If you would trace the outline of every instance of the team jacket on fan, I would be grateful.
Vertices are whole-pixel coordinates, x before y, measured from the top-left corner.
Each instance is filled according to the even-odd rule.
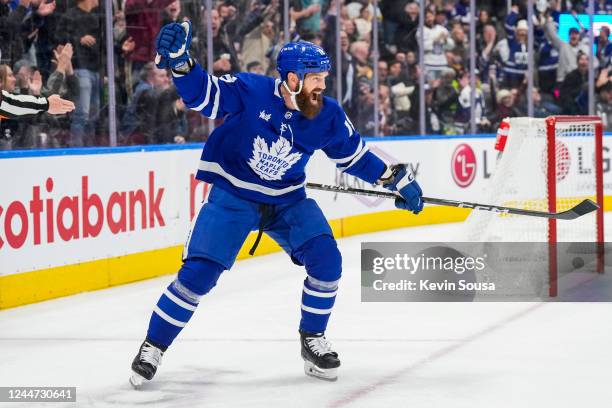
[[[386,166],[378,157],[371,153],[350,121],[335,100],[325,97],[320,114],[312,120],[306,119],[299,111],[287,109],[280,92],[281,81],[268,77],[246,73],[216,77],[205,72],[197,63],[187,75],[173,77],[178,92],[188,107],[212,119],[225,117],[224,124],[212,132],[203,150],[196,178],[228,190],[245,199],[263,203],[276,204],[296,201],[305,198],[305,166],[315,150],[320,149],[336,164],[338,169],[372,183],[380,177]]]

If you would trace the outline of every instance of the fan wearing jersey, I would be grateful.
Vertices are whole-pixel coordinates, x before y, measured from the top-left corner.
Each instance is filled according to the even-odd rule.
[[[307,42],[294,42],[284,45],[276,59],[280,80],[247,72],[216,77],[205,71],[189,54],[191,23],[164,25],[157,38],[156,66],[171,69],[174,83],[186,106],[211,119],[224,118],[224,123],[212,132],[202,151],[196,178],[213,185],[208,199],[196,216],[184,248],[182,265],[175,280],[166,288],[153,310],[146,337],[133,361],[131,382],[134,388],[153,378],[163,354],[191,318],[201,298],[215,286],[222,272],[231,268],[240,249],[251,230],[259,231],[252,253],[263,231],[276,241],[296,264],[304,266],[307,274],[303,286],[299,329],[302,355],[306,375],[334,381],[341,361],[324,334],[334,305],[342,270],[341,256],[329,225],[317,203],[305,194],[305,166],[316,150],[321,150],[344,172],[373,184],[379,183],[400,195],[396,202],[396,207],[418,213],[423,209],[422,190],[404,165],[388,166],[370,151],[338,103],[323,95],[330,65],[329,58],[322,48]]]

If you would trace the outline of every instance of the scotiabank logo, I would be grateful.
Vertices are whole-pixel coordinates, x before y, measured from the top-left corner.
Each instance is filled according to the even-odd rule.
[[[52,177],[46,179],[44,187],[37,185],[32,187],[31,201],[14,201],[3,207],[0,201],[0,250],[6,244],[15,249],[21,248],[29,239],[35,245],[54,242],[58,240],[66,241],[97,237],[105,226],[114,234],[143,229],[166,226],[160,207],[165,188],[156,188],[154,171],[148,173],[148,185],[146,189],[112,192],[108,198],[104,200],[98,194],[90,192],[88,175],[81,178],[81,191],[79,195],[62,197],[58,200],[49,197],[53,193],[55,181]]]
[[[452,156],[451,167],[451,172],[453,179],[457,185],[463,188],[468,187],[473,181],[475,179],[477,166],[476,165],[476,157],[471,147],[467,144],[460,144],[455,150]]]

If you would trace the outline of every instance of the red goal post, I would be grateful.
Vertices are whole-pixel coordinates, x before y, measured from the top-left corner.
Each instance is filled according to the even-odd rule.
[[[466,241],[477,242],[548,242],[549,294],[552,298],[558,294],[558,242],[589,243],[582,247],[591,254],[596,254],[596,265],[590,264],[589,269],[594,266],[597,272],[603,272],[604,212],[603,167],[603,128],[601,118],[593,116],[552,116],[545,118],[505,118],[499,130],[495,148],[500,151],[492,176],[485,188],[482,201],[495,205],[550,212],[561,212],[571,208],[587,198],[595,201],[599,206],[598,210],[572,221],[492,214],[472,211],[466,223],[465,234]]]
[[[595,229],[596,233],[595,240],[597,244],[597,262],[596,269],[598,273],[603,273],[604,261],[603,257],[604,227],[604,202],[603,179],[603,127],[601,118],[594,116],[551,116],[546,119],[547,154],[548,202],[548,212],[556,212],[559,199],[557,189],[560,153],[557,147],[559,139],[564,137],[564,133],[569,133],[568,137],[578,134],[584,136],[594,138],[594,155],[595,199],[599,207],[595,215]],[[557,294],[557,249],[558,235],[557,220],[549,218],[548,223],[549,259],[549,276],[550,280],[549,295],[554,298]]]

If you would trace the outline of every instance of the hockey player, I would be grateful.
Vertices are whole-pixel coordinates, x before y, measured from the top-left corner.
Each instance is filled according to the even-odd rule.
[[[263,230],[284,249],[295,263],[305,267],[307,274],[303,287],[300,325],[301,355],[304,360],[306,374],[328,380],[336,380],[340,361],[324,334],[334,303],[341,273],[341,256],[327,221],[317,204],[305,194],[305,166],[315,150],[321,149],[343,171],[371,183],[379,183],[402,196],[396,200],[396,207],[418,213],[423,209],[422,190],[404,165],[389,167],[368,149],[337,102],[322,95],[330,66],[329,58],[320,46],[305,42],[287,43],[277,57],[278,79],[247,73],[215,77],[206,72],[188,54],[191,38],[191,24],[185,21],[181,24],[173,23],[162,27],[156,41],[158,67],[171,69],[175,85],[186,106],[210,118],[225,117],[224,124],[214,130],[204,147],[198,167],[197,178],[213,185],[207,202],[199,210],[184,248],[182,265],[175,280],[165,290],[152,313],[146,338],[133,361],[131,383],[136,388],[153,378],[163,354],[192,316],[201,298],[214,287],[221,273],[232,266],[238,252],[250,231],[259,229],[258,241]]]

